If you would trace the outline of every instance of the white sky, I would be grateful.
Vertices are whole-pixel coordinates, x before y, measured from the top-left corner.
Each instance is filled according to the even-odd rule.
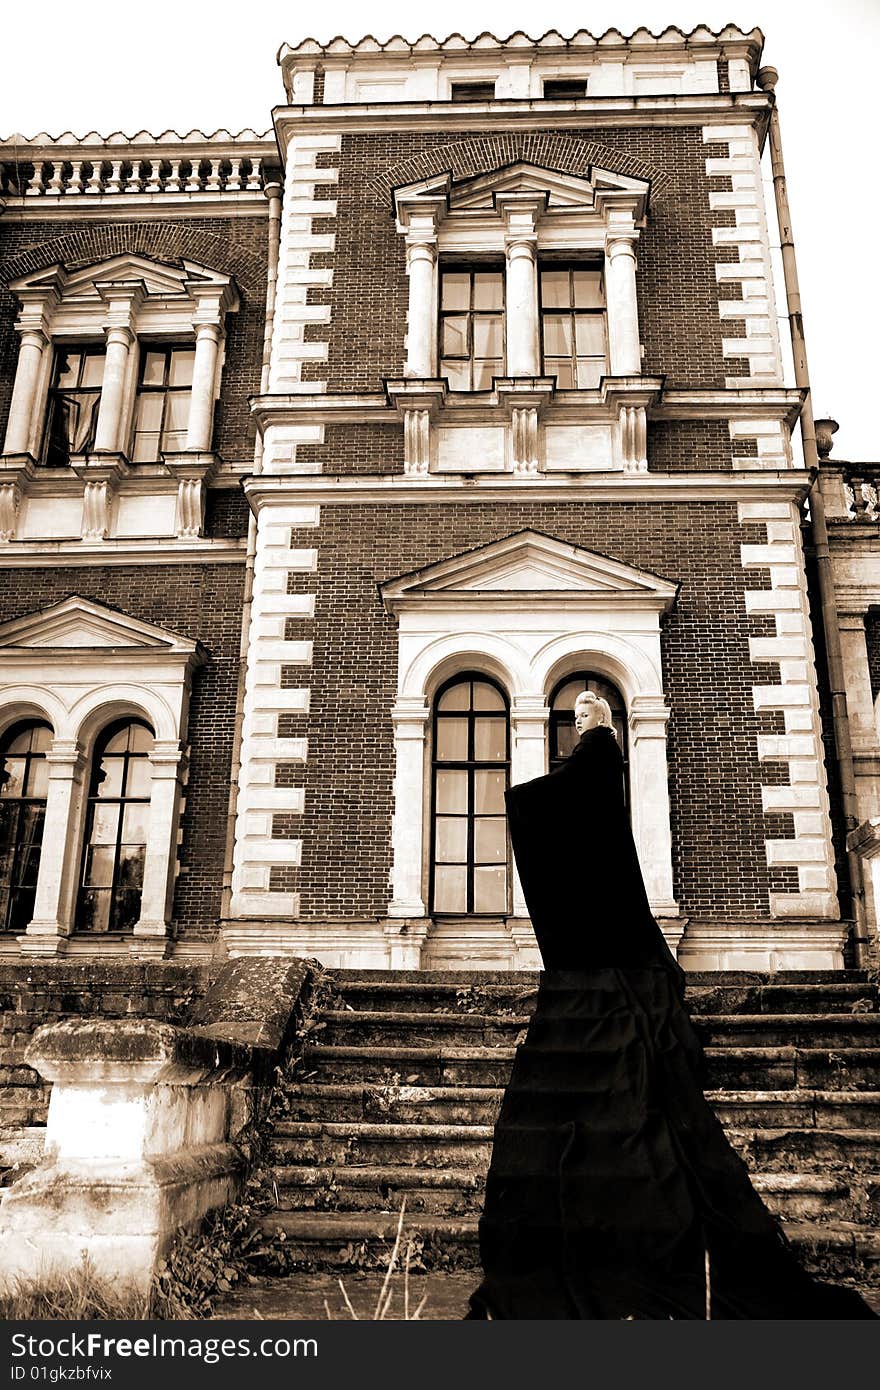
[[[458,30],[470,39],[486,29],[502,37],[520,28],[535,38],[551,27],[568,36],[583,27],[598,35],[612,26],[627,34],[643,24],[657,33],[671,23],[687,31],[700,23],[716,30],[731,22],[747,30],[758,24],[767,36],[763,60],[780,70],[778,96],[816,416],[831,414],[841,423],[834,454],[843,459],[880,460],[880,446],[867,387],[873,374],[879,299],[873,251],[880,222],[880,197],[873,159],[877,130],[877,55],[880,50],[880,0],[837,0],[833,5],[793,0],[752,0],[746,7],[732,0],[653,0],[582,3],[560,0],[546,6],[515,0],[377,0],[372,4],[327,0],[314,7],[266,0],[198,0],[146,0],[138,5],[102,0],[32,0],[8,6],[0,39],[0,135],[125,130],[269,128],[271,107],[285,99],[275,57],[279,44],[311,36],[325,42],[338,33],[354,40],[369,32],[382,41],[397,32],[411,39],[426,31],[440,38]],[[776,289],[783,308],[781,276]]]

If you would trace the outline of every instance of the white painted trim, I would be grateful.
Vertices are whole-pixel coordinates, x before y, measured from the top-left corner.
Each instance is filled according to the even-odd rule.
[[[54,541],[9,542],[0,547],[0,568],[19,569],[137,565],[244,564],[246,556],[246,540],[214,540],[202,538],[192,541],[165,537],[141,540],[117,540],[110,538],[102,542]]]

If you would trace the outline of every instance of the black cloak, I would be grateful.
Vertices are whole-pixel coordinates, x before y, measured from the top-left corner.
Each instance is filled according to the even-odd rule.
[[[764,1206],[703,1093],[703,1054],[682,1001],[684,977],[650,911],[624,800],[622,759],[613,731],[599,726],[583,734],[570,759],[549,775],[512,788],[507,796],[509,826],[519,874],[545,967],[528,1031],[517,1051],[497,1122],[479,1234],[484,1279],[471,1298],[470,1319],[857,1319],[875,1316],[856,1292],[815,1282],[800,1265],[779,1224]]]

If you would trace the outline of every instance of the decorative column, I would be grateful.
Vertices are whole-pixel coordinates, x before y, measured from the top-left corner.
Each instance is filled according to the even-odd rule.
[[[106,344],[105,366],[96,429],[94,453],[115,453],[121,450],[120,436],[130,351],[136,340],[134,328],[137,312],[146,292],[142,281],[100,282],[95,286],[110,310],[104,325]]]
[[[85,759],[77,740],[56,739],[46,756],[48,779],[45,817],[33,917],[19,943],[23,954],[50,956],[62,954],[66,948],[66,940],[72,931],[78,866],[78,832],[82,802]]]
[[[170,944],[170,927],[181,796],[181,780],[186,767],[183,751],[178,741],[157,741],[149,756],[152,776],[140,916],[134,930],[130,948],[133,954],[142,957],[164,958]]]
[[[620,408],[619,422],[624,470],[625,474],[642,473],[648,472],[647,453],[647,420],[645,407],[641,404],[625,404]]]
[[[666,729],[670,713],[661,696],[637,696],[633,698],[630,709],[630,778],[632,827],[646,888],[652,911],[659,917],[678,917],[679,908],[673,894],[672,871],[672,847],[669,797]]]
[[[507,356],[506,373],[508,377],[535,377],[541,372],[540,333],[538,299],[537,227],[547,202],[547,194],[500,194],[496,195],[496,205],[505,225],[506,283],[506,304],[505,308]]]
[[[222,333],[219,323],[215,322],[198,322],[196,326],[196,344],[191,393],[191,401],[186,444],[186,449],[209,453],[212,447],[213,417],[218,358]]]
[[[613,220],[607,232],[605,248],[605,282],[610,352],[610,371],[612,376],[636,376],[641,374],[641,358],[636,281],[636,242],[639,234],[631,218]]]
[[[838,618],[844,681],[852,741],[852,751],[856,785],[857,813],[861,822],[880,815],[880,757],[878,753],[878,734],[874,698],[871,685],[867,645],[866,616],[867,601],[863,595],[848,597],[838,583]],[[858,608],[851,609],[848,604],[859,604]]]
[[[36,472],[33,459],[27,454],[0,456],[0,543],[8,543],[16,538],[18,519],[22,500],[35,476]]]
[[[547,736],[549,711],[542,694],[529,695],[514,695],[511,706],[511,786],[545,775],[547,769],[546,762]],[[515,864],[511,857],[513,877],[513,917],[518,918],[528,918],[528,912]]]
[[[447,196],[423,196],[409,194],[396,197],[397,229],[405,237],[407,273],[409,281],[408,321],[404,375],[408,378],[434,378],[437,370],[437,285],[438,227],[447,209]]]
[[[91,456],[84,460],[73,459],[70,466],[84,484],[81,535],[82,541],[101,542],[110,534],[113,497],[119,482],[130,472],[122,456],[118,454],[102,457]]]
[[[391,918],[424,917],[427,910],[422,895],[422,859],[424,788],[424,762],[426,727],[429,711],[420,697],[399,697],[392,711],[395,749],[394,808],[392,827],[392,898],[387,913]]]
[[[29,452],[33,429],[33,414],[43,366],[43,356],[49,341],[47,334],[43,328],[29,328],[21,332],[20,347],[5,439],[4,452],[8,454],[25,454]]]

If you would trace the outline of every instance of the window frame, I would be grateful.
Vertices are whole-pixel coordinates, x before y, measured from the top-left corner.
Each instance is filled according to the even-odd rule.
[[[512,881],[509,837],[505,826],[505,856],[502,862],[505,869],[505,901],[503,909],[477,911],[474,907],[475,894],[474,871],[479,866],[475,860],[475,822],[479,818],[474,810],[474,775],[477,770],[504,771],[505,790],[510,787],[511,765],[511,730],[510,707],[508,696],[499,682],[481,671],[463,671],[447,679],[437,690],[431,703],[431,727],[428,861],[429,865],[427,913],[434,918],[478,917],[495,919],[508,917],[511,912]],[[467,770],[467,818],[466,905],[464,910],[437,909],[435,903],[437,857],[436,850],[438,812],[437,807],[437,773],[441,770]],[[437,719],[462,717],[440,713],[439,706],[441,699],[452,688],[467,683],[487,684],[501,696],[503,708],[499,711],[480,711],[474,709],[472,688],[470,693],[468,709],[463,712],[468,722],[468,757],[464,759],[438,759]],[[471,756],[474,750],[474,722],[477,717],[503,719],[505,732],[505,757],[503,761],[481,761]]]
[[[24,794],[18,796],[0,797],[0,806],[17,806],[15,835],[13,839],[9,873],[3,877],[4,890],[8,892],[6,907],[0,918],[0,939],[25,931],[33,916],[33,908],[39,881],[48,794],[48,786],[40,796]],[[54,739],[54,730],[46,718],[19,719],[7,728],[0,739],[0,776],[7,757],[25,758],[25,770],[22,786],[27,787],[33,763],[40,758],[45,764],[46,755]],[[18,872],[23,855],[33,847],[23,845],[20,835],[22,811],[25,806],[42,807],[37,848],[36,873],[30,906],[26,920],[12,924],[13,905],[23,886],[30,892],[31,885],[18,882]],[[8,746],[26,731],[32,735],[38,730],[48,733],[48,748],[35,751],[31,746],[22,754],[11,754]]]
[[[184,386],[169,386],[167,381],[171,368],[172,353],[177,352],[192,352],[194,368],[196,344],[195,340],[178,339],[159,341],[141,338],[137,341],[138,359],[131,415],[128,456],[133,464],[146,464],[160,462],[163,452],[180,452],[184,446],[192,409],[193,380]],[[162,412],[155,457],[139,459],[136,455],[139,404],[142,398],[161,394],[163,398]],[[169,449],[165,441],[166,427],[170,396],[188,394],[190,402],[186,428],[173,432],[184,436],[184,442],[176,449]],[[148,354],[161,352],[165,354],[164,380],[161,386],[145,385],[143,380]],[[141,432],[145,437],[150,437],[158,432],[150,430]]]
[[[501,371],[493,375],[505,376],[507,360],[507,314],[505,265],[503,261],[494,257],[483,262],[471,260],[460,261],[444,258],[440,261],[437,288],[437,321],[438,331],[437,352],[438,376],[447,382],[447,390],[470,395],[482,391],[489,391],[493,387],[474,387],[476,361],[487,362],[495,359],[474,357],[474,326],[476,317],[501,317]],[[498,274],[501,282],[501,307],[497,310],[479,310],[473,308],[474,292],[474,277],[479,274]],[[456,357],[443,353],[444,325],[445,318],[467,317],[468,356]],[[467,310],[443,308],[443,276],[454,274],[466,274],[470,276],[469,306]],[[470,385],[466,388],[453,387],[444,375],[444,364],[447,360],[468,364]]]
[[[42,418],[42,433],[40,437],[39,459],[41,466],[49,468],[61,468],[70,467],[70,460],[79,453],[87,454],[93,449],[103,389],[103,372],[101,384],[96,387],[77,387],[73,390],[65,390],[54,384],[60,363],[61,354],[79,354],[82,360],[88,357],[104,357],[106,372],[106,343],[95,339],[80,341],[68,341],[62,338],[57,338],[52,341],[48,384]],[[65,462],[54,463],[49,457],[55,411],[60,400],[67,395],[85,395],[94,396],[95,402],[89,435],[81,451],[69,450]]]
[[[539,257],[538,268],[538,315],[540,330],[541,367],[545,375],[557,377],[557,390],[599,390],[599,382],[594,386],[559,386],[558,374],[549,369],[545,347],[545,315],[556,314],[567,315],[572,323],[570,364],[576,384],[578,377],[578,360],[576,326],[578,317],[599,317],[603,325],[604,337],[603,371],[599,376],[608,375],[610,368],[607,295],[605,285],[605,256],[596,256],[589,258],[566,258],[558,261],[545,257]],[[578,270],[599,270],[601,276],[603,303],[602,308],[581,308],[574,305],[574,287],[571,275]],[[544,272],[565,271],[569,277],[569,309],[545,308],[543,297],[543,280]],[[591,355],[585,360],[596,361],[600,359]]]
[[[110,905],[107,922],[112,922],[118,894],[122,846],[127,843],[122,837],[125,809],[134,804],[150,807],[152,792],[152,768],[150,764],[150,790],[146,796],[127,796],[126,792],[130,765],[135,758],[149,762],[150,752],[133,752],[128,749],[110,756],[121,760],[123,764],[119,795],[101,797],[96,793],[100,784],[97,779],[109,742],[124,730],[136,727],[147,731],[155,748],[156,733],[146,720],[132,716],[125,716],[106,725],[95,737],[84,807],[82,841],[73,926],[74,935],[82,939],[102,939],[131,936],[140,917],[143,899],[144,868],[150,848],[149,823],[144,832],[140,890],[138,897],[137,918],[124,928],[110,926],[105,930],[83,926],[84,896],[88,890],[103,892],[106,885],[87,884],[85,880],[92,840],[96,807],[116,805],[119,809],[113,847],[113,863],[112,878],[109,885]]]

